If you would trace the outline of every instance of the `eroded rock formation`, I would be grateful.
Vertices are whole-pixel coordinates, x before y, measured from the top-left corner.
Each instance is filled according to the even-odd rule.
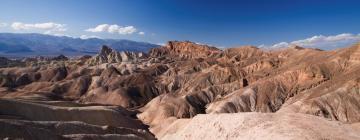
[[[102,128],[104,124],[119,129],[125,129],[131,134],[147,139],[151,137],[142,123],[150,126],[150,130],[157,138],[170,139],[175,137],[187,139],[188,132],[200,130],[204,132],[197,135],[190,135],[192,139],[208,138],[204,131],[197,124],[206,121],[216,124],[234,123],[235,128],[236,122],[217,120],[209,121],[213,118],[218,118],[220,113],[232,113],[243,122],[264,121],[264,125],[271,124],[271,128],[260,130],[253,128],[251,123],[242,127],[240,132],[235,134],[234,130],[227,130],[220,135],[220,130],[208,129],[214,132],[214,137],[224,137],[228,132],[230,139],[240,135],[249,138],[261,138],[249,136],[249,132],[261,131],[264,136],[270,136],[270,132],[279,127],[279,123],[283,125],[289,125],[289,129],[297,129],[309,138],[320,139],[329,138],[321,130],[338,131],[348,130],[356,134],[360,129],[352,129],[360,120],[360,77],[359,44],[346,48],[330,51],[325,51],[294,46],[278,50],[264,50],[251,46],[247,46],[222,50],[205,45],[190,42],[170,41],[167,45],[152,49],[149,53],[117,52],[106,46],[95,56],[66,59],[62,56],[52,60],[29,60],[17,67],[0,68],[0,77],[1,115],[6,116],[25,117],[25,120],[0,121],[8,127],[26,127],[30,125],[37,125],[31,128],[35,131],[46,126],[51,136],[67,139],[86,139],[129,138],[122,133],[118,135],[112,135],[106,130],[94,130],[94,136],[89,133],[58,133],[50,126],[56,123],[68,123],[69,127],[79,127],[78,121],[86,123],[85,128],[95,125],[94,129]],[[299,133],[293,133],[286,135],[277,130],[274,138],[296,138]],[[343,136],[349,139],[358,139],[358,135],[339,134],[335,139],[339,139]],[[55,115],[36,116],[24,110],[32,110],[39,115],[43,113]],[[320,124],[319,130],[310,131],[304,128],[312,128]],[[296,118],[294,126],[290,125],[290,117]],[[134,129],[142,129],[144,133],[135,133]],[[260,112],[247,115],[242,115],[243,112]],[[42,123],[37,121],[59,121]],[[310,122],[302,125],[301,120]],[[233,114],[227,114],[223,117],[229,117]],[[322,134],[315,137],[314,133]],[[100,122],[98,117],[104,117]]]

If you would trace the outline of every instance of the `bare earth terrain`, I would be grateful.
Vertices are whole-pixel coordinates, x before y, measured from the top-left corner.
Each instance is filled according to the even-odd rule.
[[[170,41],[167,45],[151,49],[148,53],[118,52],[106,46],[95,56],[86,56],[70,59],[64,56],[49,58],[38,57],[15,61],[1,58],[0,79],[0,138],[46,139],[75,139],[79,140],[98,139],[209,139],[268,139],[360,140],[360,44],[341,49],[326,51],[295,46],[277,50],[264,50],[251,46],[246,46],[221,50],[214,47],[188,42]]]

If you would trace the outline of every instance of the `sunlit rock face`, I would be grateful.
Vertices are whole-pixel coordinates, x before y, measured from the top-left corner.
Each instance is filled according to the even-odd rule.
[[[190,58],[205,58],[215,56],[223,52],[215,47],[207,46],[209,45],[198,44],[191,42],[187,41],[183,42],[179,41],[169,41],[165,46],[157,48],[152,48],[154,49],[150,50],[150,56],[154,57],[169,56],[173,57]]]
[[[117,51],[112,49],[107,46],[103,46],[101,49],[100,53],[95,56],[88,61],[88,64],[93,65],[97,65],[105,63],[112,63],[131,62],[135,62],[139,59],[141,58],[145,58],[146,56],[144,53],[140,52],[134,53],[136,52],[131,52],[125,51],[117,52]]]

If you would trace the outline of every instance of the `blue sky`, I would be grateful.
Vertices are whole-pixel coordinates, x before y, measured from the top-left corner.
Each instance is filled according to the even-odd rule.
[[[360,0],[354,0],[239,0],[121,0],[0,0],[0,32],[35,32],[53,34],[62,34],[76,37],[95,36],[103,38],[129,39],[139,41],[144,41],[154,43],[163,43],[169,40],[186,40],[226,47],[244,45],[270,45],[282,42],[290,42],[307,39],[316,36],[324,37],[340,35],[346,33],[352,37],[358,37],[360,28]],[[94,28],[102,24],[107,24],[102,28]],[[109,29],[111,25],[117,25],[112,27],[111,33]],[[52,24],[43,24],[41,23],[54,23]],[[14,27],[14,23],[19,23]]]

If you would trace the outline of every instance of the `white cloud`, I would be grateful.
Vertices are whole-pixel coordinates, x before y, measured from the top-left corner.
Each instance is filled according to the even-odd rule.
[[[11,24],[11,28],[15,30],[24,31],[38,32],[42,32],[44,34],[59,36],[67,36],[69,35],[65,35],[64,32],[67,31],[66,25],[65,24],[61,24],[52,22],[40,23],[36,23],[32,24],[19,22],[14,22]]]
[[[109,26],[108,24],[100,24],[102,25],[98,25],[98,26],[94,28],[90,28],[84,31],[93,32],[103,32],[107,30]]]
[[[82,35],[78,38],[82,39],[86,39],[95,38],[99,38],[101,37],[90,35],[91,36],[87,35]]]
[[[86,29],[85,31],[90,32],[101,32],[116,33],[124,35],[132,34],[137,32],[137,29],[133,26],[120,26],[116,24],[111,25],[107,24],[100,24],[93,28]]]
[[[0,27],[6,27],[7,25],[7,23],[0,23]]]
[[[140,32],[137,34],[141,35],[145,35],[145,32]]]
[[[328,50],[329,49],[333,49],[341,47],[346,47],[360,41],[360,34],[356,34],[345,33],[341,34],[330,36],[319,35],[304,39],[290,42],[283,42],[268,46],[269,45],[261,45],[258,47],[265,48],[283,48],[287,47],[292,44],[297,45],[303,47],[316,48]]]
[[[360,41],[360,36],[347,33],[343,33],[345,34],[341,34],[333,36],[324,36],[322,35],[314,36],[310,38],[302,40],[295,41],[291,42],[291,44],[295,44],[301,46],[308,47],[327,46],[334,47],[351,43],[351,44],[356,42],[359,41]]]
[[[15,22],[11,24],[11,27],[15,30],[45,30],[46,33],[57,32],[63,32],[67,30],[65,24],[61,24],[52,22],[40,23],[29,24],[20,22]]]
[[[263,45],[257,46],[260,48],[267,48],[271,49],[284,48],[288,47],[290,44],[286,42],[279,42],[281,43],[274,44],[270,46],[262,44]]]
[[[131,34],[135,32],[136,32],[137,29],[135,27],[131,26],[126,26],[128,27],[119,28],[119,34]]]
[[[120,29],[121,27],[117,25],[110,25],[108,28],[108,32],[113,33],[115,33],[119,31],[119,27]]]

